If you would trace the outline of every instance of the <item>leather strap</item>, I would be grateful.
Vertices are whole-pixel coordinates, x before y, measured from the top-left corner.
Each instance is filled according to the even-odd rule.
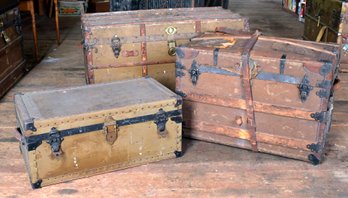
[[[253,151],[258,151],[256,136],[256,126],[254,110],[253,103],[253,98],[252,89],[251,78],[252,68],[250,68],[250,53],[252,49],[256,43],[260,34],[260,32],[256,31],[251,38],[247,43],[243,50],[242,57],[242,84],[245,98],[246,102],[247,124],[247,129],[250,133],[250,141],[252,148]]]
[[[146,42],[145,39],[142,43],[141,41],[141,60],[142,62],[146,62],[147,60],[147,49]],[[145,38],[146,34],[146,31],[145,24],[140,24],[140,36]],[[148,74],[148,69],[147,65],[143,65],[142,68],[142,74],[143,76],[147,76]]]

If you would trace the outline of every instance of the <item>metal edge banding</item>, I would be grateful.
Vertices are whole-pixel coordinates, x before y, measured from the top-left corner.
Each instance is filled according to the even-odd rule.
[[[197,36],[201,34],[194,32],[196,33],[176,33],[174,36],[173,34],[171,39],[170,40],[168,35],[159,34],[157,35],[149,35],[139,36],[119,37],[122,43],[127,44],[133,43],[150,42],[166,41],[173,40],[179,40],[191,38]],[[96,45],[109,45],[111,44],[110,39],[106,38],[99,38],[95,44]]]
[[[94,72],[93,67],[93,54],[92,49],[89,45],[91,38],[92,30],[90,29],[85,29],[83,32],[84,42],[83,51],[85,58],[85,72],[88,85],[89,84],[94,84],[95,82]],[[88,42],[88,45],[85,44],[87,44]]]
[[[199,65],[199,67],[198,68],[200,73],[208,73],[224,75],[233,76],[240,76],[240,74],[229,71],[223,69],[210,66],[204,65]]]
[[[20,127],[21,128],[25,131],[27,130],[36,131],[36,129],[34,125],[34,119],[31,115],[28,109],[28,106],[23,99],[24,96],[25,98],[25,94],[17,94],[15,95],[16,105],[16,116],[22,119],[19,119]]]
[[[63,137],[80,134],[96,131],[102,130],[104,126],[104,123],[100,123],[98,124],[97,124],[86,126],[69,129],[67,129],[59,131],[60,136]],[[149,115],[141,116],[133,118],[123,119],[125,120],[119,120],[115,123],[118,127],[130,125],[135,124],[142,123],[154,120],[156,116],[156,114],[151,114]],[[25,138],[27,144],[28,150],[29,151],[34,150],[40,145],[43,140],[47,140],[49,136],[49,132],[43,134],[30,136]],[[170,118],[179,116],[183,115],[181,110],[174,110],[172,111],[165,112],[166,117]],[[175,120],[171,120],[174,121],[175,123]]]
[[[297,85],[301,83],[302,79],[300,79],[296,77],[288,75],[280,74],[271,73],[267,72],[259,72],[261,73],[257,74],[256,79],[263,80],[279,82],[292,84],[296,84]]]
[[[215,48],[213,51],[213,65],[216,66],[218,65],[218,57],[220,49],[219,48]]]

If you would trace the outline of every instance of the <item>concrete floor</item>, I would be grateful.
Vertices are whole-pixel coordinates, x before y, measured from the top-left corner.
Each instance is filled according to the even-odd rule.
[[[45,56],[41,62],[6,95],[0,102],[0,179],[0,197],[146,197],[216,197],[220,196],[229,197],[348,197],[348,171],[348,132],[346,128],[348,121],[348,97],[345,92],[338,92],[336,104],[339,108],[335,111],[333,128],[330,134],[326,161],[319,166],[313,166],[304,162],[220,145],[186,139],[183,140],[185,155],[178,159],[164,161],[138,167],[51,186],[36,190],[31,190],[21,155],[18,148],[18,143],[13,134],[16,120],[14,114],[13,95],[18,92],[41,90],[47,90],[60,87],[66,87],[85,84],[79,18],[61,18],[61,29],[63,41],[60,46],[55,46],[54,21],[44,18],[38,24],[41,54]],[[230,6],[233,11],[239,12],[243,15],[249,16],[252,30],[261,29],[265,34],[270,35],[300,38],[302,34],[303,26],[294,16],[282,10],[280,0],[232,0]],[[30,53],[31,39],[30,30],[25,26],[26,52]],[[342,83],[348,86],[348,76],[342,74]]]

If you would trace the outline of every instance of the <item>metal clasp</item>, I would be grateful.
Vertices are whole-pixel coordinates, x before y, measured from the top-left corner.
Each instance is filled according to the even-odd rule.
[[[196,85],[200,74],[201,74],[199,70],[197,62],[194,59],[191,66],[191,67],[189,71],[189,72],[191,79],[193,85]]]
[[[59,131],[54,127],[53,127],[48,135],[50,135],[49,136],[46,142],[49,144],[50,144],[52,152],[55,157],[59,157],[62,153],[61,146],[61,144],[64,139],[65,138],[61,137]]]
[[[176,45],[177,47],[176,41],[172,40],[174,41],[168,41],[168,54],[171,56],[175,56],[176,54]]]
[[[114,35],[114,36],[111,40],[111,47],[113,51],[115,57],[118,58],[121,52],[121,42],[120,38],[116,35]]]
[[[111,116],[107,118],[104,124],[103,128],[105,135],[106,140],[111,146],[115,142],[118,136],[118,128],[115,120],[114,120]]]
[[[306,101],[308,97],[311,90],[313,90],[313,88],[310,84],[310,81],[307,75],[305,75],[301,83],[298,88],[299,88],[299,93],[301,101],[304,102]]]
[[[166,123],[168,120],[168,118],[165,111],[162,109],[160,109],[155,115],[154,122],[157,126],[157,130],[159,134],[163,135],[166,130]]]

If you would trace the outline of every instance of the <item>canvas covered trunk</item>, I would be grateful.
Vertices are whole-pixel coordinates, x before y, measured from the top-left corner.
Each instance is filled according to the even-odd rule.
[[[18,126],[21,133],[21,150],[33,189],[57,183],[148,163],[181,156],[181,148],[182,130],[181,126],[182,118],[181,107],[182,99],[159,83],[150,78],[142,78],[110,83],[48,91],[19,94],[15,96],[15,101]]]
[[[0,98],[16,83],[25,72],[25,64],[22,46],[22,42],[23,38],[21,34],[20,17],[19,10],[17,7],[19,1],[12,1],[6,0],[0,2]]]
[[[325,146],[326,137],[330,127],[332,110],[332,86],[337,74],[338,56],[338,46],[291,39],[261,36],[258,32],[253,35],[245,34],[228,35],[224,34],[209,34],[193,39],[190,43],[177,48],[177,60],[176,67],[177,81],[176,90],[178,94],[184,97],[183,118],[184,135],[192,138],[229,145],[261,152],[269,153],[307,161],[317,164],[321,161]]]
[[[210,8],[189,8],[149,10],[107,13],[88,14],[82,15],[82,24],[84,39],[84,48],[87,83],[97,83],[114,81],[139,77],[149,75],[170,89],[174,91],[175,83],[175,46],[186,43],[191,38],[207,31],[214,31],[216,27],[227,27],[238,30],[249,30],[248,20],[228,10],[211,6]]]

